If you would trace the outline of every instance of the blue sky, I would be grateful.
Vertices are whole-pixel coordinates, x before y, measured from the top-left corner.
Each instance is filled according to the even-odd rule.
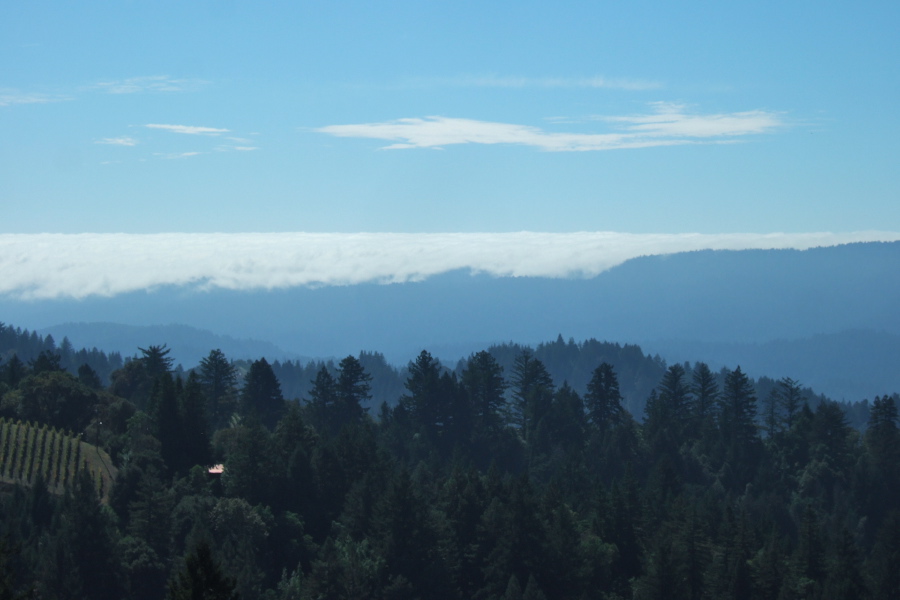
[[[900,231],[900,117],[900,4],[895,2],[613,3],[585,2],[201,2],[3,2],[0,14],[0,234],[66,233],[357,232],[433,233],[603,231],[642,234]]]

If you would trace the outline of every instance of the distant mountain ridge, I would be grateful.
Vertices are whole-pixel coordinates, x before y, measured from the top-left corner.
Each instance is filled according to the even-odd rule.
[[[132,325],[181,323],[236,338],[264,340],[296,356],[338,357],[368,349],[383,353],[393,364],[403,364],[424,348],[449,361],[492,344],[511,341],[532,345],[561,336],[629,343],[663,340],[709,344],[763,344],[780,340],[799,340],[851,331],[882,332],[890,336],[900,336],[900,242],[854,244],[805,250],[700,251],[637,258],[590,279],[498,278],[458,270],[415,283],[291,289],[247,292],[216,290],[205,292],[173,288],[77,301],[58,300],[21,302],[0,298],[0,317],[36,329],[62,322],[110,321]],[[784,370],[791,373],[791,356],[784,356]],[[871,363],[880,363],[873,353]]]

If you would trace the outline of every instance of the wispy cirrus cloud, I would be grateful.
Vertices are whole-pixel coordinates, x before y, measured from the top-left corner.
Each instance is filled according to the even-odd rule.
[[[163,130],[175,133],[194,135],[218,135],[231,131],[227,129],[198,126],[163,124],[145,124],[146,128]]]
[[[36,92],[25,92],[16,89],[0,88],[0,107],[22,104],[42,104],[70,100],[80,96],[85,92],[98,91],[114,94],[133,94],[145,92],[182,92],[195,91],[210,82],[204,80],[184,78],[176,78],[163,75],[159,76],[149,76],[135,77],[118,80],[110,80],[78,87],[65,94],[52,94]]]
[[[616,78],[610,78],[601,76],[581,77],[538,77],[502,76],[501,75],[471,75],[447,78],[420,80],[425,85],[435,85],[451,87],[519,88],[573,88],[610,89],[632,91],[654,90],[664,87],[660,82],[636,79]]]
[[[166,153],[154,153],[154,156],[165,159],[183,159],[192,157],[204,154],[204,152],[194,151],[190,151],[186,152]]]
[[[139,141],[134,138],[126,136],[120,136],[122,137],[103,138],[94,142],[95,144],[112,145],[123,146],[130,147],[138,145]]]
[[[653,113],[644,115],[616,116],[598,116],[593,119],[621,125],[632,134],[659,137],[683,137],[688,138],[731,137],[764,133],[783,125],[780,114],[761,110],[703,115],[686,113],[684,105],[662,102],[650,104],[656,109]]]
[[[113,94],[131,94],[149,92],[180,92],[193,91],[209,83],[205,80],[182,78],[174,78],[163,75],[158,76],[147,76],[105,81],[94,84],[91,88]]]
[[[215,147],[215,151],[223,152],[234,151],[243,152],[254,151],[259,150],[259,147],[253,146],[227,145]]]
[[[609,232],[551,233],[522,232],[518,233],[447,233],[443,234],[339,233],[157,234],[0,234],[0,296],[23,299],[74,298],[108,296],[171,285],[202,289],[220,288],[236,290],[279,289],[303,286],[351,285],[368,282],[395,283],[421,280],[459,268],[495,276],[530,277],[592,277],[634,257],[706,249],[748,249],[807,248],[855,242],[900,240],[900,233],[883,232],[772,234],[633,234]]]
[[[0,89],[0,107],[24,104],[42,104],[70,100],[69,96],[32,92],[24,92],[13,89]]]
[[[598,133],[549,132],[534,126],[438,116],[399,119],[385,122],[326,126],[315,131],[339,137],[369,138],[395,142],[382,149],[435,148],[458,144],[510,144],[530,146],[546,151],[591,151],[676,145],[717,141],[733,141],[743,136],[766,133],[783,125],[780,115],[774,112],[759,110],[719,114],[690,114],[683,105],[654,103],[652,112],[647,114],[597,117],[593,120],[608,122],[614,131]]]

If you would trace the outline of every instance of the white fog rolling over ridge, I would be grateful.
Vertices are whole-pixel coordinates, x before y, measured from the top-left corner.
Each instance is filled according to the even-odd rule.
[[[900,240],[900,232],[867,231],[846,233],[696,234],[637,234],[606,232],[550,233],[227,233],[103,234],[0,234],[0,296],[23,300],[104,297],[165,286],[188,286],[204,289],[255,290],[419,281],[435,275],[461,269],[501,277],[591,278],[631,258],[707,249],[803,249],[857,242]]]

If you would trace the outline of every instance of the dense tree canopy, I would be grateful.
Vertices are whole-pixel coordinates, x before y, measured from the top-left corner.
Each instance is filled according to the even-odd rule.
[[[232,361],[213,350],[192,373],[172,370],[165,346],[150,346],[106,379],[92,365],[67,362],[74,349],[0,326],[0,338],[36,349],[31,355],[4,354],[0,369],[0,434],[18,419],[38,423],[0,444],[0,598],[192,598],[303,599],[326,598],[547,599],[686,598],[896,598],[900,549],[900,435],[896,393],[855,408],[817,397],[792,379],[754,381],[738,367],[715,373],[705,364],[630,363],[634,347],[555,341],[532,351],[511,344],[476,353],[451,369],[425,350],[402,370],[380,372],[392,380],[402,373],[402,389],[380,383],[363,364],[381,365],[376,355],[349,356],[337,363],[310,363],[303,397],[285,396],[279,376],[297,365]],[[39,480],[11,478],[32,448],[51,464],[61,451],[32,441],[49,427],[62,427],[96,442],[112,455],[118,474],[106,497],[84,469],[59,496]],[[374,388],[396,390],[393,400],[371,411]],[[869,420],[863,433],[852,427],[849,416],[863,409]]]

